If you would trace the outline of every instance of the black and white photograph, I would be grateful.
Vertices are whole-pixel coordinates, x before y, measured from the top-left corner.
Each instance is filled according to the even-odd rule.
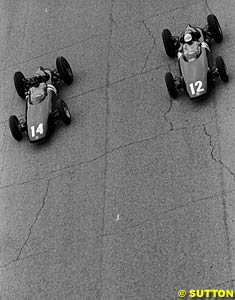
[[[234,299],[235,293],[235,0],[0,0],[0,300],[141,300]]]

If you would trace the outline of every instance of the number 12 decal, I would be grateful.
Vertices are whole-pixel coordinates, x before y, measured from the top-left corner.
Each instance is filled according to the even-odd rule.
[[[35,137],[36,133],[43,134],[43,123],[40,123],[37,128],[35,132],[35,126],[31,126],[31,129],[32,137]]]
[[[192,95],[195,95],[197,93],[204,92],[204,88],[202,86],[202,81],[196,81],[195,83],[191,83],[189,84],[191,91]]]

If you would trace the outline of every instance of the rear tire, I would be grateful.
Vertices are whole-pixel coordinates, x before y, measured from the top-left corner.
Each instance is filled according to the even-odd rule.
[[[168,72],[165,75],[165,80],[167,88],[168,91],[171,97],[175,99],[177,98],[178,94],[177,90],[175,86],[175,81],[173,77],[172,73]]]
[[[172,58],[175,57],[176,54],[174,42],[172,38],[172,35],[169,29],[164,29],[162,33],[162,37],[165,50],[167,55]]]
[[[67,125],[69,125],[71,122],[71,114],[67,105],[65,101],[64,100],[60,100],[58,104],[58,110],[61,118],[63,122]]]
[[[20,123],[18,119],[15,115],[11,115],[13,116],[10,116],[9,121],[9,125],[11,133],[14,139],[17,139],[15,140],[19,141],[21,140],[23,136],[22,137],[22,133],[20,129]]]
[[[221,28],[219,22],[217,18],[214,14],[211,14],[207,16],[207,21],[209,28],[209,30],[212,35],[212,36],[217,43],[220,43],[222,41],[223,37]]]
[[[223,82],[228,82],[229,78],[228,74],[227,73],[227,69],[224,61],[222,57],[221,56],[217,56],[219,57],[216,57],[216,64],[220,77]]]
[[[63,81],[67,84],[71,84],[73,81],[73,75],[72,70],[67,60],[62,56],[58,57],[57,56],[56,62],[56,66],[59,73]]]
[[[14,82],[16,90],[19,96],[23,99],[25,99],[25,82],[24,84],[25,77],[22,72],[18,71],[14,74]]]

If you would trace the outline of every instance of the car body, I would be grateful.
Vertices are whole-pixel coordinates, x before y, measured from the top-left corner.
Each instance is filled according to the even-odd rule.
[[[184,78],[184,87],[190,99],[197,99],[202,97],[207,94],[208,90],[208,85],[207,81],[209,64],[208,59],[209,54],[210,56],[210,51],[208,48],[197,45],[198,49],[190,54],[190,58],[187,58],[187,54],[182,53],[179,58],[179,68],[181,77]],[[204,42],[204,37],[201,28],[196,28],[196,29],[201,35],[200,39],[200,43]],[[190,30],[195,30],[195,28],[190,25],[188,25],[185,31]]]
[[[57,67],[54,71],[48,68],[39,67],[38,69],[31,78],[25,78],[21,72],[16,72],[14,76],[14,81],[16,89],[20,97],[26,100],[26,107],[25,120],[21,119],[20,120],[14,115],[10,117],[9,124],[12,135],[18,141],[22,139],[22,134],[25,133],[28,137],[29,141],[32,143],[40,142],[44,140],[49,136],[53,129],[55,124],[61,119],[65,124],[70,124],[71,116],[67,104],[62,100],[58,99],[58,90],[62,80],[69,84],[73,82],[73,76],[72,71],[68,62],[63,56],[57,58],[56,63]]]
[[[180,89],[185,91],[191,100],[196,100],[204,98],[209,92],[213,86],[216,78],[220,77],[225,82],[229,81],[226,67],[222,57],[218,56],[216,59],[216,63],[214,65],[211,50],[211,42],[213,39],[218,42],[222,42],[222,32],[217,18],[212,14],[207,17],[208,25],[203,28],[195,27],[188,24],[183,32],[177,37],[173,37],[168,29],[164,30],[162,35],[166,53],[171,57],[178,57],[178,61],[180,76],[174,78],[170,72],[167,72],[165,76],[166,85],[169,93],[172,98],[176,98]],[[197,35],[197,39],[190,44],[192,45],[182,42],[186,32]]]

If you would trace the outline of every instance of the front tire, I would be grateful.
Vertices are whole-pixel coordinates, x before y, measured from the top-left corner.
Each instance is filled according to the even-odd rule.
[[[19,141],[21,140],[23,136],[22,137],[22,133],[20,129],[20,123],[18,119],[15,115],[11,115],[13,116],[10,116],[9,121],[9,125],[11,133],[14,139],[17,139],[15,140]]]
[[[60,100],[58,104],[58,109],[60,117],[65,124],[68,125],[71,123],[71,114],[67,105],[65,101],[64,100]]]
[[[62,56],[58,57],[57,56],[56,62],[56,66],[59,73],[62,79],[65,83],[69,85],[70,84],[73,82],[73,73],[71,68],[67,60]]]
[[[171,97],[175,99],[177,98],[178,94],[175,84],[175,81],[173,77],[172,73],[168,72],[165,75],[165,80],[167,88],[168,91]]]
[[[22,72],[18,71],[14,74],[14,82],[16,90],[19,96],[23,99],[25,99],[25,82],[24,84],[25,77]]]
[[[223,37],[221,28],[219,22],[217,18],[214,14],[211,14],[207,16],[207,21],[210,33],[212,34],[212,36],[217,43],[220,43],[222,41]]]
[[[218,71],[219,74],[222,81],[224,82],[228,82],[229,78],[228,74],[227,73],[227,69],[224,61],[222,57],[221,56],[217,56],[219,57],[216,57],[216,64]]]
[[[172,35],[169,29],[164,29],[162,33],[162,37],[165,50],[167,55],[172,58],[175,57],[176,51],[173,39],[172,40]]]

